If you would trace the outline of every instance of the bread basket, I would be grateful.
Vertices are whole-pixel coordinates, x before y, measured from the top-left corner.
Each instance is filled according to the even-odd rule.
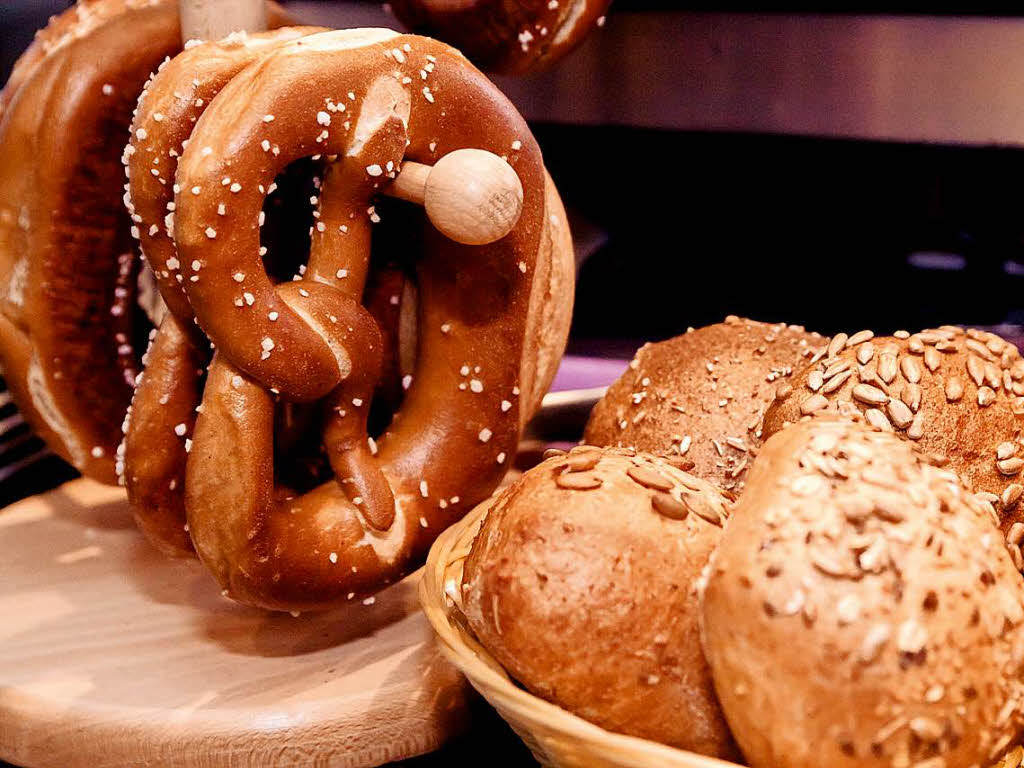
[[[467,678],[472,685],[512,727],[542,765],[557,768],[739,768],[735,764],[668,747],[651,741],[609,732],[533,695],[515,684],[500,665],[476,640],[466,625],[460,608],[463,562],[491,504],[490,500],[478,506],[461,521],[444,532],[431,548],[419,587],[420,601],[427,617],[436,632],[442,652]],[[1023,768],[1024,749],[1018,746],[992,768]]]

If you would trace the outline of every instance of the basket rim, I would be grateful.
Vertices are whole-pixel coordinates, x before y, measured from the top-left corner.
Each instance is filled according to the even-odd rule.
[[[453,622],[454,606],[446,591],[449,567],[460,565],[496,497],[492,496],[442,533],[431,547],[418,588],[420,602],[445,657],[464,674],[476,690],[496,708],[510,710],[533,729],[557,732],[571,740],[587,743],[609,757],[614,756],[618,765],[642,768],[659,765],[675,768],[743,768],[737,764],[679,749],[637,737],[611,732],[529,692],[514,684],[499,662],[463,628]]]

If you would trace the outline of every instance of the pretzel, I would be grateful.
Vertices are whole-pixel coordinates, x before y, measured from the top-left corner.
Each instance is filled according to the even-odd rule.
[[[177,168],[174,233],[191,309],[216,348],[193,433],[178,436],[190,442],[184,500],[190,536],[200,557],[234,599],[274,609],[303,610],[373,593],[413,569],[437,533],[496,488],[517,445],[522,418],[550,377],[551,364],[536,353],[551,343],[526,339],[528,325],[543,336],[564,338],[564,331],[537,326],[538,319],[563,314],[551,311],[554,262],[564,254],[560,207],[529,130],[505,98],[456,51],[435,41],[378,30],[351,30],[310,36],[280,47],[233,78],[200,118]],[[522,215],[507,237],[487,246],[462,246],[428,228],[416,267],[418,294],[418,352],[410,386],[390,426],[375,444],[366,438],[366,414],[382,362],[382,338],[372,316],[358,304],[368,273],[374,198],[406,159],[429,164],[465,147],[506,154],[523,187]],[[259,217],[266,191],[288,163],[311,154],[334,158],[323,180],[309,261],[303,280],[274,286],[259,260]],[[320,400],[327,417],[322,439],[335,478],[301,495],[275,483],[273,415],[278,394],[286,403]],[[526,369],[533,371],[529,406],[521,402]]]
[[[183,496],[186,455],[182,441],[175,431],[193,425],[210,356],[209,343],[195,325],[192,311],[180,282],[184,279],[173,238],[174,182],[178,160],[195,124],[213,98],[234,75],[273,48],[323,28],[289,27],[253,35],[235,34],[222,41],[188,45],[188,49],[164,64],[143,89],[122,159],[129,182],[125,200],[144,259],[148,262],[168,311],[146,357],[147,367],[140,379],[129,411],[136,415],[126,420],[124,444],[119,448],[116,467],[125,484],[137,524],[158,549],[172,555],[189,555],[193,549],[186,529]]]
[[[15,402],[33,428],[58,453],[85,474],[107,483],[115,481],[115,454],[119,430],[139,366],[136,342],[144,341],[148,323],[136,303],[139,266],[133,252],[129,219],[123,212],[119,160],[138,92],[157,64],[181,49],[177,8],[174,0],[84,0],[54,19],[18,61],[0,99],[0,358]],[[267,5],[273,24],[283,19],[276,6]]]
[[[575,49],[596,26],[602,26],[610,0],[518,0],[514,3],[495,0],[392,0],[390,6],[397,18],[416,32],[438,38],[459,48],[476,64],[485,70],[503,74],[524,74],[545,69]]]
[[[118,159],[138,91],[158,61],[180,49],[176,7],[170,0],[96,0],[82,3],[53,19],[17,64],[0,100],[3,110],[0,137],[0,352],[11,393],[24,416],[51,448],[89,476],[111,483],[118,432],[138,362],[132,347],[135,275],[128,221],[122,210]]]

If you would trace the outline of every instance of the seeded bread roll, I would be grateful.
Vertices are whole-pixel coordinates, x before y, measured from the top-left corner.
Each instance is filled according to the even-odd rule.
[[[672,466],[671,460],[634,454],[630,451],[582,447],[539,464],[501,494],[490,511],[464,567],[464,612],[478,639],[518,681],[529,690],[607,729],[721,757],[735,757],[733,744],[717,704],[699,642],[695,582],[721,536],[728,502],[716,488]]]
[[[1024,582],[1016,572],[990,513],[949,470],[933,466],[912,444],[851,421],[822,419],[796,425],[766,441],[712,563],[702,593],[702,636],[718,695],[735,736],[752,768],[892,768],[970,768],[998,758],[1019,735],[1024,691],[1020,678],[1024,647]]]
[[[680,454],[693,462],[693,472],[728,491],[741,492],[748,465],[760,444],[760,426],[764,411],[773,399],[776,384],[804,366],[827,340],[798,326],[771,325],[729,315],[724,322],[694,330],[670,340],[642,346],[626,371],[594,408],[583,436],[586,443],[634,448],[655,453]]]
[[[835,336],[821,357],[777,390],[777,399],[766,412],[763,430],[767,438],[787,424],[813,414],[862,413],[871,425],[917,442],[920,448],[947,463],[975,492],[980,492],[998,510],[1006,533],[1021,517],[1018,503],[1024,491],[1020,478],[1024,457],[1020,440],[1024,401],[1024,360],[1014,345],[988,332],[945,326],[911,335],[903,330],[892,337],[874,337],[870,331]],[[1019,545],[1024,525],[1013,533]]]

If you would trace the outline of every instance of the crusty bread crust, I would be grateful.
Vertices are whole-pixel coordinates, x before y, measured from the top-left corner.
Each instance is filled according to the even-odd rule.
[[[720,538],[729,501],[710,484],[684,473],[667,460],[620,450],[583,447],[540,464],[504,491],[492,507],[465,564],[463,603],[471,629],[514,678],[535,693],[605,728],[721,757],[736,755],[716,701],[698,639],[695,582]]]
[[[593,410],[584,433],[584,441],[596,445],[627,446],[654,453],[681,454],[694,463],[693,473],[711,481],[728,491],[741,492],[748,466],[760,444],[760,425],[765,409],[772,402],[777,384],[799,370],[824,346],[826,340],[797,326],[772,325],[731,316],[722,323],[704,327],[666,341],[643,345],[626,371]]]

